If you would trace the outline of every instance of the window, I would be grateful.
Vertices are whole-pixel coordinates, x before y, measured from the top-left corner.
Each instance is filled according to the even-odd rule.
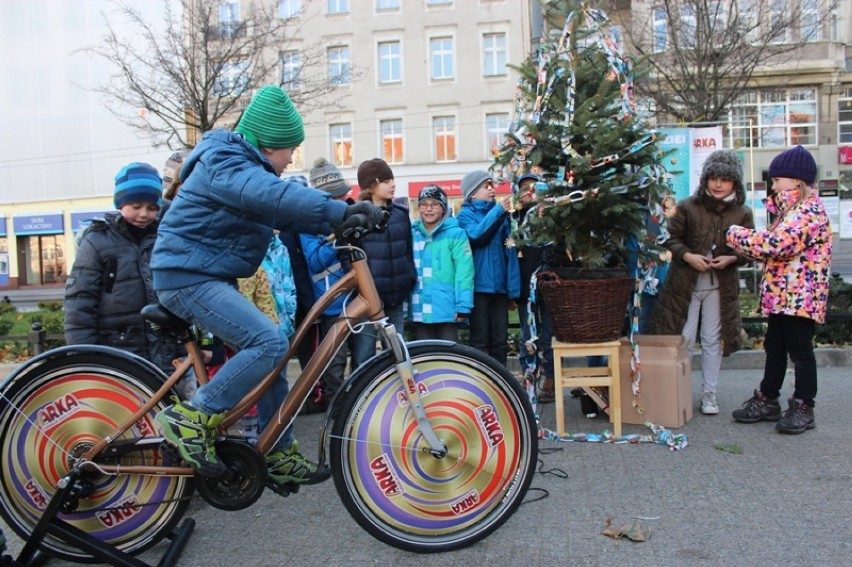
[[[454,65],[453,38],[449,37],[441,37],[430,39],[431,67],[431,79],[450,79],[454,77]]]
[[[695,6],[689,3],[681,5],[681,20],[680,24],[681,28],[680,32],[681,47],[689,49],[693,49],[695,46],[697,26],[696,13]]]
[[[657,53],[664,52],[667,48],[667,36],[668,32],[667,27],[667,15],[665,7],[655,7],[653,10],[653,52]]]
[[[239,1],[224,1],[219,5],[220,11],[220,36],[224,39],[231,39],[240,35],[240,20]]]
[[[302,70],[301,53],[297,51],[288,51],[283,53],[281,57],[282,67],[282,73],[281,80],[282,86],[285,90],[290,91],[298,90],[302,87],[300,75]]]
[[[293,151],[292,156],[292,161],[288,169],[297,170],[304,170],[304,146],[300,145]]]
[[[301,0],[279,0],[279,17],[283,19],[295,18],[300,16],[301,10]]]
[[[346,85],[350,84],[349,48],[345,46],[330,47],[327,52],[328,61],[329,83],[336,86]]]
[[[506,43],[506,33],[488,33],[483,35],[483,75],[487,77],[490,76],[503,76],[507,75],[506,62],[507,64]]]
[[[788,42],[788,31],[787,20],[788,16],[786,12],[787,6],[787,0],[771,0],[769,8],[769,34],[772,38],[772,43],[784,43]]]
[[[399,41],[390,41],[388,42],[382,42],[378,44],[379,72],[379,82],[384,83],[401,82],[401,46]]]
[[[228,62],[224,63],[216,79],[214,87],[214,94],[219,97],[229,96],[236,97],[242,96],[245,92],[248,86],[248,62],[241,61],[239,62]]]
[[[400,6],[400,0],[376,0],[376,11],[382,11],[399,10]]]
[[[334,124],[330,125],[331,152],[333,163],[338,166],[352,166],[353,162],[352,148],[353,144],[352,137],[352,127],[349,122],[344,124]]]
[[[801,15],[800,19],[801,25],[801,39],[809,42],[821,40],[820,35],[819,11],[818,0],[801,0]]]
[[[847,88],[839,98],[838,105],[838,144],[852,144],[852,88]]]
[[[435,160],[438,162],[456,161],[456,145],[455,118],[451,116],[443,116],[433,118],[433,126],[435,145]]]
[[[486,139],[488,155],[492,157],[497,155],[503,142],[504,136],[508,131],[509,123],[509,113],[491,113],[486,115]]]
[[[815,89],[791,89],[750,92],[740,96],[733,104],[729,114],[729,127],[730,145],[734,148],[748,147],[779,148],[794,145],[815,145],[817,141],[817,101]]]
[[[349,0],[327,0],[327,14],[340,14],[349,13]]]
[[[736,18],[738,30],[740,34],[745,36],[749,44],[753,44],[757,42],[759,31],[759,16],[757,8],[755,4],[755,0],[740,0],[737,6]]]
[[[450,5],[453,3],[453,0],[426,0],[427,7],[428,6]]]
[[[383,159],[387,162],[392,164],[397,163],[402,163],[404,159],[402,128],[402,119],[387,119],[380,122],[380,128],[383,152]]]

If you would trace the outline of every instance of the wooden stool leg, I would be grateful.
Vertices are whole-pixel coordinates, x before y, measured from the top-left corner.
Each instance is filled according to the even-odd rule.
[[[560,436],[565,436],[564,397],[562,375],[562,355],[554,350],[554,383],[555,405],[557,432]]]
[[[609,398],[610,414],[611,421],[613,425],[614,434],[619,438],[622,434],[621,407],[620,363],[619,356],[619,348],[612,348],[608,357],[608,362],[610,374]]]

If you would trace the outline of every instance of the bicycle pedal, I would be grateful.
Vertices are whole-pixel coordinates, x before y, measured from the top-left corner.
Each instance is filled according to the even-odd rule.
[[[274,492],[284,497],[288,496],[292,493],[299,493],[300,485],[294,483],[290,483],[278,484],[270,480],[267,483],[267,487]]]

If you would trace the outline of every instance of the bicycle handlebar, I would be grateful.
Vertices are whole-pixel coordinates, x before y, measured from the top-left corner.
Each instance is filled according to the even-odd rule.
[[[328,242],[332,242],[337,239],[350,243],[359,240],[369,233],[378,232],[382,232],[387,229],[390,213],[384,210],[382,220],[378,225],[370,226],[368,217],[364,214],[354,214],[349,217],[337,228],[333,234],[328,236]]]

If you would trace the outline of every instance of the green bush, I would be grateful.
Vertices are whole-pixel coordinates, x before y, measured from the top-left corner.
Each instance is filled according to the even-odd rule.
[[[59,300],[46,300],[38,303],[39,310],[49,311],[53,312],[62,311],[63,307],[63,301]]]
[[[64,332],[64,313],[60,311],[39,311],[29,314],[29,320],[31,324],[37,322],[41,323],[43,330],[49,334],[60,334]]]
[[[0,302],[0,316],[15,313],[17,312],[17,308],[11,303]]]
[[[7,335],[14,325],[15,321],[10,318],[0,318],[0,336]]]

